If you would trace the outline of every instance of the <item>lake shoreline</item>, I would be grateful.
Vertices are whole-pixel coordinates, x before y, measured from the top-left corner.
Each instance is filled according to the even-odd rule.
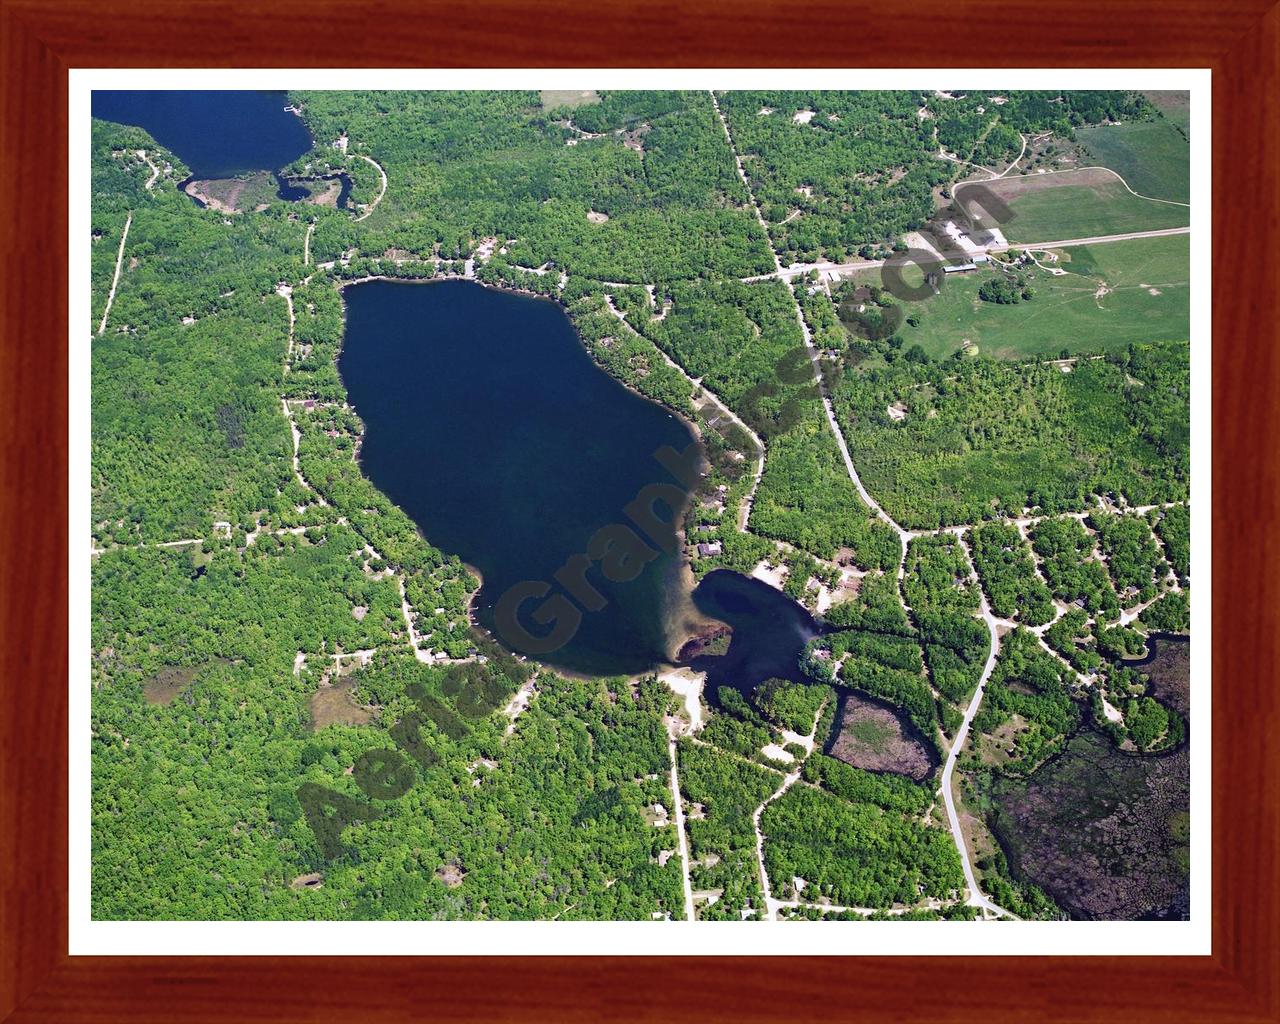
[[[562,615],[576,618],[563,656],[542,656],[517,633],[505,646],[557,671],[575,670],[598,677],[658,671],[684,639],[683,628],[697,624],[690,592],[693,580],[682,527],[693,497],[681,482],[678,508],[659,497],[655,512],[668,540],[644,541],[664,553],[633,582],[610,582],[586,553],[588,536],[606,524],[629,525],[628,509],[650,484],[677,485],[653,453],[669,446],[678,451],[701,442],[688,419],[619,382],[592,358],[561,302],[538,307],[510,303],[520,293],[455,275],[415,281],[368,275],[334,283],[342,298],[342,338],[336,354],[340,383],[366,430],[356,461],[361,473],[407,513],[426,543],[481,570],[486,582],[471,594],[470,622],[494,635],[499,595],[509,594],[518,579],[545,580],[543,595],[519,604],[521,621],[562,589]],[[591,569],[592,586],[609,597],[597,611],[562,572],[577,558]],[[348,285],[445,284],[452,280],[481,285],[478,290],[390,289],[349,293]],[[587,441],[580,431],[583,422],[595,427]],[[457,481],[443,494],[435,481]],[[545,633],[555,624],[543,622],[531,634]],[[557,536],[570,546],[557,555]],[[483,478],[474,474],[477,465],[488,467]],[[481,294],[507,299],[496,305]],[[517,509],[533,514],[512,520]]]
[[[597,361],[568,315],[568,305],[557,295],[549,295],[513,286],[482,281],[462,274],[445,274],[419,279],[409,279],[380,274],[372,274],[350,279],[335,279],[334,284],[342,299],[342,340],[334,357],[344,390],[350,393],[340,367],[341,357],[346,347],[348,304],[345,292],[349,286],[379,282],[397,285],[427,285],[464,281],[494,292],[547,301],[565,313],[578,345],[596,367],[613,382],[645,402],[679,420],[693,436],[698,446],[700,466],[706,466],[705,443],[698,422],[680,410],[653,399],[611,374]],[[680,563],[675,572],[684,579],[673,595],[677,598],[671,612],[672,625],[663,659],[651,665],[651,672],[685,665],[680,656],[683,649],[703,631],[729,629],[721,620],[708,617],[695,606],[693,595],[701,581],[693,576],[690,549],[684,525],[688,513],[697,498],[692,488],[676,518],[678,539],[680,546]],[[480,623],[475,615],[476,601],[481,587],[471,593],[468,604],[470,621],[496,640],[500,640]],[[358,452],[356,462],[367,479],[368,475]],[[419,526],[419,533],[427,543],[433,543]],[[554,671],[567,671],[548,664]],[[684,618],[679,625],[673,621],[678,618]],[[793,600],[775,589],[789,601]]]

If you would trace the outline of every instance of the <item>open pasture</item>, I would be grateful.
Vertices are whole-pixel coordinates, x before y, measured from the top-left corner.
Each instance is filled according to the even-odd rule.
[[[1036,256],[1044,266],[1020,267],[1035,293],[1031,300],[1005,305],[982,301],[977,295],[982,284],[1007,273],[994,267],[944,277],[940,292],[921,302],[903,304],[904,316],[918,318],[919,326],[904,324],[900,332],[906,347],[919,343],[931,359],[944,359],[960,349],[998,359],[1058,358],[1065,350],[1069,355],[1122,350],[1132,343],[1187,339],[1189,335],[1189,236],[1178,235],[1068,248]],[[879,284],[879,272],[864,272],[859,280]],[[1067,273],[1056,276],[1045,268],[1063,269]]]
[[[1161,111],[1165,118],[1181,131],[1185,135],[1189,135],[1190,111],[1190,93],[1185,90],[1152,90],[1145,93],[1148,100]]]
[[[1189,223],[1189,211],[1186,207],[1139,197],[1131,193],[1113,171],[1101,167],[1035,175],[1028,175],[978,183],[1008,204],[1013,216],[1001,227],[1010,244],[1030,244],[1183,227]],[[956,196],[962,197],[965,185],[956,186]]]
[[[1077,129],[1077,138],[1096,162],[1118,172],[1136,193],[1154,198],[1184,203],[1190,202],[1190,152],[1187,140],[1171,122],[1163,119],[1149,122],[1131,122],[1123,124]]]
[[[599,102],[599,95],[593,90],[543,90],[539,93],[543,110],[550,110],[562,107],[577,107]]]

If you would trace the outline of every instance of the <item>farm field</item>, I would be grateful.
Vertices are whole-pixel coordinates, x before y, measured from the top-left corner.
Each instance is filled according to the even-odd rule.
[[[919,327],[904,326],[901,330],[905,345],[919,344],[931,359],[943,359],[966,347],[972,352],[998,359],[1057,358],[1063,353],[1121,351],[1133,343],[1186,339],[1189,325],[1189,235],[1178,235],[1056,250],[1057,263],[1045,263],[1068,271],[1061,276],[1035,266],[1021,268],[1035,292],[1033,299],[1011,305],[981,301],[977,293],[984,282],[1008,275],[995,268],[946,277],[941,292],[905,310],[919,320]],[[878,283],[878,273],[867,273],[867,283]]]
[[[1148,100],[1161,111],[1165,118],[1185,135],[1189,136],[1190,110],[1190,100],[1189,93],[1185,91],[1153,90],[1144,93]]]
[[[981,183],[1009,205],[1014,217],[1002,227],[1010,244],[1026,244],[1183,227],[1189,224],[1188,208],[1134,196],[1105,169],[1084,169],[1054,175],[1028,176]]]
[[[1190,199],[1189,160],[1189,147],[1186,139],[1172,123],[1163,119],[1151,122],[1138,122],[1078,129],[1077,138],[1098,163],[1114,170],[1121,175],[1135,192],[1155,198],[1185,203]]]

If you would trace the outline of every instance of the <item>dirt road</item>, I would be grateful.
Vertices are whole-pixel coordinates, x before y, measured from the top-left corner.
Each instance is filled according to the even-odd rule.
[[[132,211],[127,217],[120,242],[117,256],[112,284],[97,333],[99,337],[104,333],[119,282],[121,271],[123,255],[132,219]]]

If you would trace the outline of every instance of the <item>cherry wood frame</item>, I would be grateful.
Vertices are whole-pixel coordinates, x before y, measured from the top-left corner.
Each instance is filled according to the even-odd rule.
[[[1280,1021],[1277,754],[1277,422],[1278,337],[1276,231],[1280,224],[1280,7],[1267,0],[1088,0],[1034,5],[984,0],[924,0],[909,4],[847,0],[687,5],[664,0],[498,0],[492,3],[395,0],[218,1],[0,0],[1,228],[8,269],[0,286],[0,539],[0,1019],[18,1022],[517,1020],[751,1020],[822,1018],[910,1021]],[[927,67],[960,63],[978,66],[1211,67],[1214,99],[1213,594],[1213,953],[1196,958],[780,958],[769,962],[716,958],[211,958],[68,957],[67,950],[67,69],[73,67],[750,66]]]

